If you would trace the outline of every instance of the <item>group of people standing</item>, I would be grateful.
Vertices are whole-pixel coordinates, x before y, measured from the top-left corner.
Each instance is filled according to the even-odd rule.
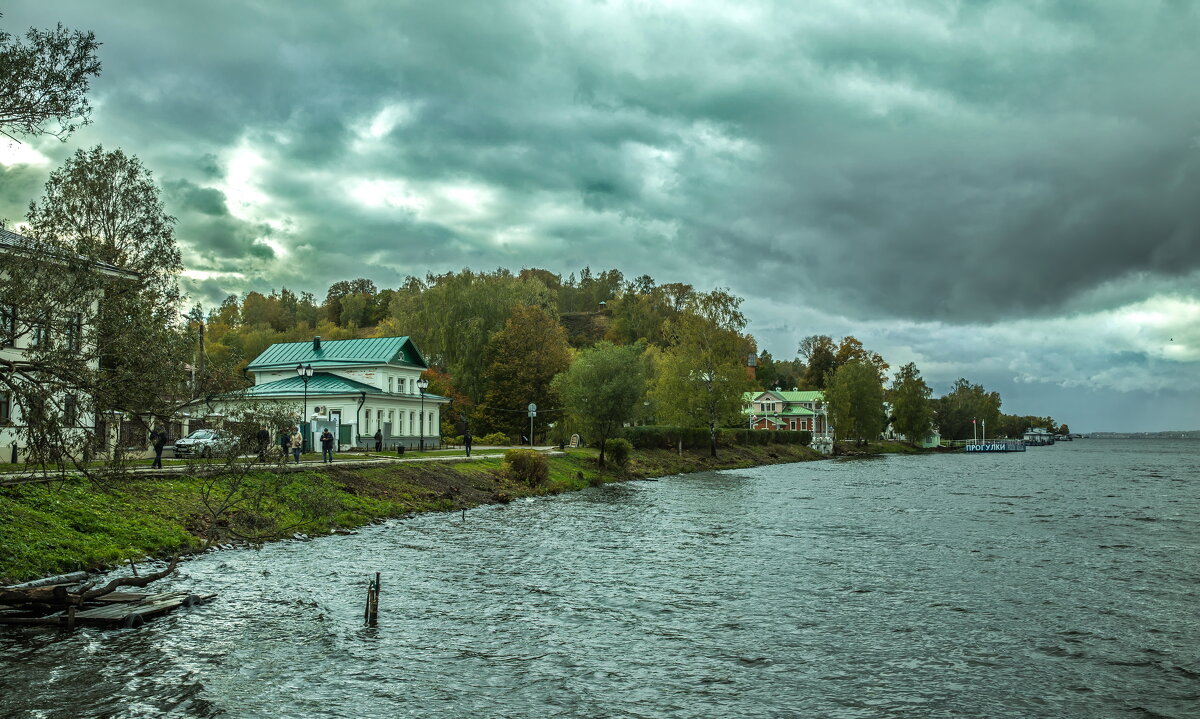
[[[297,426],[292,426],[290,429],[286,428],[280,431],[278,438],[284,460],[290,452],[293,457],[295,463],[299,463],[304,443],[304,439]],[[319,437],[322,450],[322,461],[326,463],[332,463],[335,440],[334,436],[327,427]]]

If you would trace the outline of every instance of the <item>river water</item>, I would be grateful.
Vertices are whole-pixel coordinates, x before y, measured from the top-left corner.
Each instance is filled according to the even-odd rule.
[[[565,495],[390,522],[347,535],[206,554],[155,587],[219,592],[217,601],[152,621],[135,631],[17,629],[0,633],[0,717],[839,717],[1200,717],[1200,441],[1083,440],[1014,454],[907,456],[814,462],[616,484]],[[380,623],[367,629],[361,619],[367,576],[383,572]]]

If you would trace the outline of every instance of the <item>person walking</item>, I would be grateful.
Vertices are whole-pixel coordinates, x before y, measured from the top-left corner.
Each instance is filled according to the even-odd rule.
[[[463,443],[465,450],[465,455],[470,458],[473,439],[469,429],[464,432],[463,438]]]
[[[327,427],[320,436],[322,451],[323,462],[333,463],[333,451],[334,437]]]
[[[162,453],[168,438],[167,433],[160,425],[157,429],[150,434],[150,438],[152,442],[155,454],[154,460],[152,464],[152,468],[162,468]]]
[[[281,429],[278,436],[278,442],[281,452],[281,463],[286,464],[291,442],[291,434],[289,429],[285,427],[286,428]]]
[[[260,462],[266,462],[268,448],[271,440],[270,433],[266,426],[261,426],[256,435],[256,441],[258,452],[258,457]]]
[[[375,452],[381,452],[383,448],[383,436],[381,430],[378,428],[374,436],[375,444]]]
[[[299,427],[293,427],[289,442],[292,453],[295,463],[299,464],[303,445],[303,438],[298,428]]]

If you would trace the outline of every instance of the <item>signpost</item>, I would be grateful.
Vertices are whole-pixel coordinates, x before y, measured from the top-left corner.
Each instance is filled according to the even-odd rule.
[[[532,449],[533,444],[533,420],[536,416],[537,412],[537,407],[535,403],[531,403],[527,406],[528,416],[530,419],[530,430],[529,441]]]

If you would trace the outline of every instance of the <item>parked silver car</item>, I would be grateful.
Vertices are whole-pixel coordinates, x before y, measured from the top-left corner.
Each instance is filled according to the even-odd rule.
[[[237,444],[237,438],[217,430],[201,429],[193,432],[186,437],[177,440],[174,446],[175,456],[181,458],[198,456],[205,457],[225,454]]]

